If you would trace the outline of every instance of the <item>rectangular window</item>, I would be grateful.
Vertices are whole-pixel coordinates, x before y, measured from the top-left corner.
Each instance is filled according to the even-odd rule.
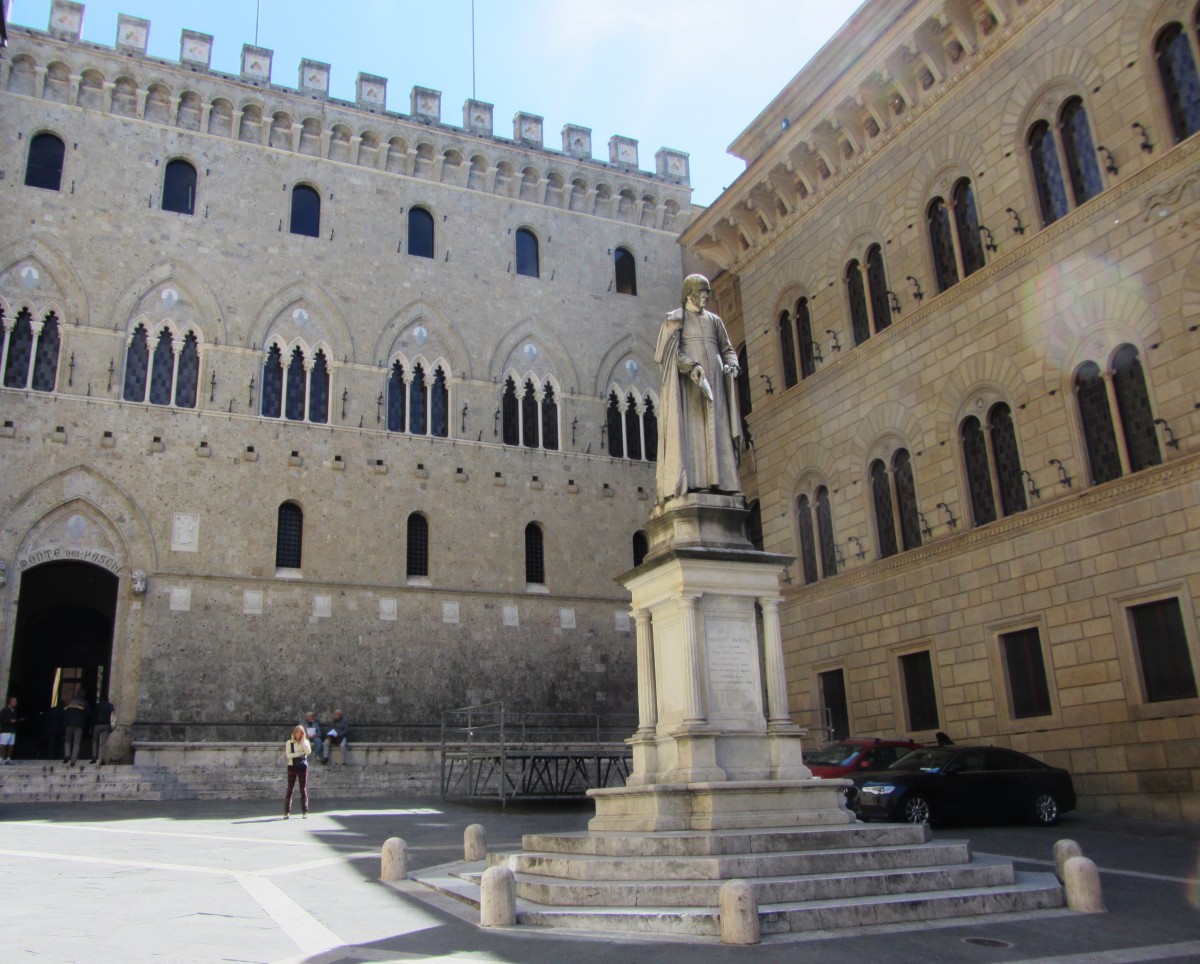
[[[820,683],[821,703],[827,713],[830,727],[830,738],[834,740],[846,739],[850,734],[844,672],[842,668],[820,673],[818,678]]]
[[[932,667],[931,653],[927,650],[901,656],[900,661],[908,712],[908,726],[911,731],[933,730],[939,726],[939,720]]]
[[[1037,627],[1002,634],[1000,638],[1008,680],[1013,719],[1052,715],[1052,710],[1039,633]]]
[[[1157,702],[1193,698],[1197,697],[1197,686],[1178,598],[1173,598],[1135,606],[1129,609],[1144,695],[1146,702]]]

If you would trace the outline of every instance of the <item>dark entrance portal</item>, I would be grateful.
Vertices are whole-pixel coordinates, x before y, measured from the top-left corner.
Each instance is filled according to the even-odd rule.
[[[61,731],[55,743],[52,707],[60,700],[69,699],[79,688],[93,706],[100,695],[108,696],[117,595],[119,578],[106,569],[86,563],[73,561],[45,563],[22,573],[8,694],[17,697],[19,715],[25,720],[18,730],[14,756],[21,758],[55,758],[61,754]]]

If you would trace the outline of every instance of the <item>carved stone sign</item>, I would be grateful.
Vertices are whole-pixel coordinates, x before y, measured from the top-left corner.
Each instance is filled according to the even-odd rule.
[[[71,546],[46,546],[18,558],[15,563],[17,572],[21,573],[30,568],[47,562],[66,561],[81,561],[102,567],[116,575],[121,575],[123,567],[114,556],[104,551],[90,548]]]
[[[744,619],[720,618],[705,618],[705,645],[707,660],[709,691],[709,719],[720,718],[741,720],[761,715],[761,688],[756,647],[752,624]]]

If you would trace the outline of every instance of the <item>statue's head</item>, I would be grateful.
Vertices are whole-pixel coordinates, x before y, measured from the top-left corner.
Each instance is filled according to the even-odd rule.
[[[712,294],[708,279],[700,274],[691,274],[684,279],[681,294],[681,302],[686,305],[689,300],[693,300],[702,307],[697,297],[702,291],[706,296]]]

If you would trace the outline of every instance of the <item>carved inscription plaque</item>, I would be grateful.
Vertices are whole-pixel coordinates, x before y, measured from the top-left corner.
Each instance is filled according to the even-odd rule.
[[[745,619],[710,618],[705,619],[705,643],[709,688],[709,715],[710,723],[718,719],[727,724],[742,720],[752,727],[762,720],[759,668],[752,622]]]

